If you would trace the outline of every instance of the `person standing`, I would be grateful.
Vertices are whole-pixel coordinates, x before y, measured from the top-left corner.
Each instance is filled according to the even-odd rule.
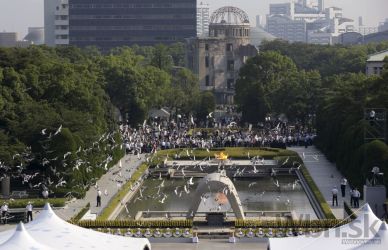
[[[9,207],[8,209],[8,205],[5,201],[1,207],[1,218],[3,223],[6,224],[7,222],[8,211]]]
[[[359,205],[360,193],[357,188],[354,190],[354,204],[355,208],[359,208]]]
[[[100,207],[101,205],[101,199],[102,193],[98,188],[97,195],[97,205],[95,206]]]
[[[336,206],[338,206],[338,201],[337,196],[338,194],[338,190],[336,186],[334,186],[334,188],[332,190],[332,205],[333,207],[335,202]]]
[[[31,203],[32,202],[28,202],[27,207],[26,205],[27,215],[27,224],[28,222],[33,220],[32,211],[33,211],[33,207]]]
[[[353,207],[354,205],[354,197],[355,191],[353,187],[351,187],[350,194],[350,206]]]
[[[343,199],[345,197],[345,193],[347,184],[347,180],[346,178],[342,178],[341,183],[341,191]]]

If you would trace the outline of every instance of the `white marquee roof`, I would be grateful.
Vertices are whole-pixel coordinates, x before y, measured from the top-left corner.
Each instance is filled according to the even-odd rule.
[[[372,239],[360,246],[361,247],[355,248],[358,250],[386,250],[388,247],[388,227],[386,223],[384,222],[382,222],[379,230],[377,233]]]
[[[376,217],[367,203],[361,210],[357,218],[351,222],[345,225],[308,236],[304,236],[285,238],[269,238],[270,249],[273,250],[283,249],[292,250],[312,249],[317,250],[321,250],[333,249],[339,250],[352,249],[362,244],[364,240],[369,240],[374,237],[379,228],[382,223],[380,219]]]
[[[0,245],[0,249],[9,250],[54,250],[42,244],[41,244],[31,237],[26,230],[23,224],[24,223],[20,223],[14,231],[14,232],[11,237],[2,244]]]
[[[151,248],[148,239],[142,238],[135,238],[111,235],[76,226],[65,221],[58,217],[52,210],[50,206],[47,203],[45,207],[41,212],[39,216],[33,221],[25,225],[28,232],[34,239],[43,244],[58,250],[73,249],[88,249],[103,250],[110,249],[121,250],[136,249],[143,250],[147,245],[150,250]],[[4,242],[11,237],[12,231],[7,231],[0,234],[0,244]]]

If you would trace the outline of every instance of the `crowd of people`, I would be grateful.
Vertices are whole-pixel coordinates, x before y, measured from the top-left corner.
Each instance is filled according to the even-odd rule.
[[[308,146],[312,144],[315,135],[311,133],[307,133],[302,127],[291,125],[278,121],[273,122],[257,128],[250,126],[246,128],[240,128],[234,120],[228,119],[224,119],[216,122],[212,122],[210,128],[202,129],[195,129],[195,124],[193,118],[189,119],[181,119],[177,124],[174,120],[160,119],[149,119],[151,120],[136,128],[123,123],[120,127],[121,132],[124,138],[125,147],[127,153],[151,153],[160,149],[183,148],[204,148],[227,147],[269,147],[284,148],[292,146]]]

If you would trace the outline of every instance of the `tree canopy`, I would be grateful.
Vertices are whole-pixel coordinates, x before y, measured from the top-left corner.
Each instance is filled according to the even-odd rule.
[[[373,44],[352,46],[327,46],[297,43],[291,43],[279,40],[262,43],[259,55],[248,60],[245,66],[241,68],[236,87],[236,101],[243,115],[243,120],[254,124],[264,120],[265,115],[269,113],[285,113],[290,120],[299,121],[305,124],[307,119],[314,116],[317,136],[315,143],[351,182],[351,184],[360,187],[365,183],[365,179],[373,166],[379,166],[384,175],[384,183],[388,186],[388,147],[385,140],[364,140],[365,131],[376,131],[375,125],[366,119],[364,112],[370,108],[388,110],[388,62],[384,67],[384,73],[380,76],[366,77],[365,70],[367,55],[388,48],[388,43]]]
[[[40,174],[36,182],[49,182],[63,180],[67,184],[51,188],[59,190],[68,187],[82,194],[85,186],[89,185],[119,159],[123,153],[121,138],[117,130],[116,108],[127,119],[130,124],[136,126],[147,118],[150,108],[167,107],[188,115],[202,112],[201,107],[206,107],[206,113],[212,108],[212,93],[200,94],[198,79],[188,70],[181,66],[184,54],[183,45],[177,44],[169,47],[162,45],[151,47],[117,48],[104,56],[97,49],[92,47],[81,49],[69,46],[65,47],[50,48],[43,46],[31,46],[27,48],[0,48],[0,177],[9,176],[20,178],[27,173],[36,171]]]

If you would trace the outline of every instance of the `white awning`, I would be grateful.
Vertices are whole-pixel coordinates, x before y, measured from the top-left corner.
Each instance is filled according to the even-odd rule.
[[[0,245],[0,249],[9,250],[32,250],[30,249],[39,250],[53,250],[53,249],[42,244],[38,242],[33,238],[32,238],[26,230],[22,222],[19,223],[11,237],[2,244]]]
[[[379,230],[375,236],[371,239],[360,246],[361,247],[355,248],[358,250],[384,250],[388,249],[388,227],[386,223],[384,221],[381,225]]]
[[[111,249],[120,250],[137,249],[142,250],[147,247],[151,249],[148,239],[142,238],[136,238],[119,236],[107,234],[84,228],[71,224],[63,220],[56,215],[48,204],[47,204],[36,219],[25,226],[29,234],[40,243],[41,243],[57,250],[74,249],[89,249],[102,250]],[[4,242],[11,237],[12,233],[11,231],[0,233],[0,244]]]
[[[367,203],[362,208],[356,219],[345,225],[307,236],[303,236],[286,238],[269,238],[269,246],[271,250],[285,249],[290,250],[302,250],[306,249],[323,250],[338,250],[353,249],[359,246],[364,242],[373,238],[380,227],[382,223],[380,219],[376,217]]]

